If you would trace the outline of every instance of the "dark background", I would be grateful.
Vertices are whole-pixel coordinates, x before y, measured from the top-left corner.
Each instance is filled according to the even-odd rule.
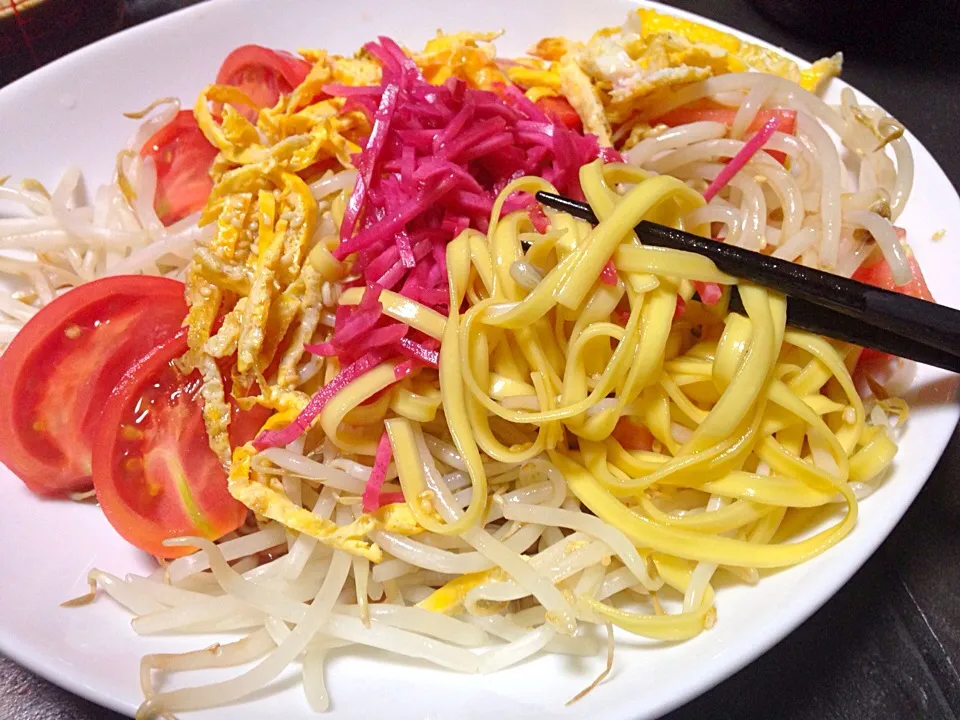
[[[960,469],[960,440],[956,433],[928,484],[898,527],[871,560],[821,611],[767,654],[713,690],[667,717],[671,720],[714,718],[805,720],[901,719],[956,719],[960,713],[960,499],[957,480]],[[710,17],[774,43],[808,59],[845,51],[844,79],[873,98],[906,125],[939,161],[956,188],[960,183],[960,5],[958,0],[905,2],[899,0],[757,0],[755,5],[741,0],[672,0],[669,4]],[[121,717],[71,695],[0,656],[0,720],[117,720]],[[188,0],[127,0],[123,25],[132,25],[195,2]]]

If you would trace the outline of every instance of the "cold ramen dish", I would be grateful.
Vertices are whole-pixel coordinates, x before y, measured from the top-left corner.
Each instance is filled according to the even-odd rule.
[[[312,709],[329,707],[323,667],[329,651],[366,645],[463,673],[494,673],[543,652],[614,658],[614,627],[656,641],[683,641],[724,621],[714,577],[754,585],[765,571],[795,565],[832,548],[855,528],[859,504],[892,465],[907,407],[897,396],[910,381],[910,364],[788,327],[785,298],[722,273],[703,256],[642,246],[631,230],[642,218],[932,300],[898,221],[913,185],[913,162],[902,124],[844,90],[840,106],[827,105],[817,94],[842,65],[839,54],[802,69],[775,52],[701,25],[643,8],[584,42],[546,37],[521,58],[497,57],[494,32],[440,33],[419,50],[379,36],[350,57],[243,46],[233,52],[190,108],[169,97],[133,114],[140,127],[117,156],[115,177],[85,200],[75,167],[50,191],[31,179],[0,184],[0,200],[21,203],[23,216],[0,219],[0,270],[16,291],[0,296],[0,459],[36,494],[82,501],[94,497],[119,536],[159,560],[147,578],[90,571],[92,594],[67,604],[82,605],[103,591],[131,612],[137,633],[230,633],[237,639],[182,655],[145,655],[141,666],[144,718],[239,702],[296,664]],[[594,227],[534,202],[538,189],[587,200],[601,222]],[[232,679],[168,690],[169,673],[248,665]],[[744,311],[728,308],[736,284]]]

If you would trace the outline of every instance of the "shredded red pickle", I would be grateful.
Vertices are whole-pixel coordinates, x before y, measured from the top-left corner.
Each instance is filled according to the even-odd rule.
[[[382,500],[381,490],[385,480],[388,466],[392,456],[392,452],[388,434],[384,430],[379,441],[373,466],[363,492],[362,499],[362,507],[365,512],[373,512],[380,508]]]

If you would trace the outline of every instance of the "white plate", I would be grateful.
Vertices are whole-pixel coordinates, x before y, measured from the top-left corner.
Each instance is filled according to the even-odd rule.
[[[348,53],[380,33],[417,47],[437,29],[508,29],[498,45],[502,54],[519,54],[536,39],[550,34],[585,38],[596,28],[620,23],[631,4],[623,0],[494,0],[457,4],[444,0],[419,0],[416,5],[388,0],[353,0],[339,3],[297,0],[235,0],[213,0],[117,35],[50,65],[0,92],[0,172],[53,183],[68,163],[81,165],[95,183],[109,178],[116,152],[134,127],[121,113],[143,107],[157,97],[178,94],[190,103],[202,86],[212,80],[222,58],[237,45],[252,42],[279,48],[321,47]],[[498,716],[504,719],[592,717],[618,719],[654,717],[684,703],[752,661],[811,615],[864,563],[895,525],[927,479],[957,423],[956,378],[929,368],[921,368],[911,402],[914,409],[893,473],[877,493],[862,504],[858,528],[836,548],[806,565],[765,577],[757,588],[727,587],[717,595],[718,625],[689,643],[656,647],[624,638],[618,647],[614,676],[570,709],[563,704],[602,668],[603,659],[542,658],[494,676],[467,677],[370,655],[337,657],[330,664],[326,680],[333,699],[332,718],[451,719]],[[148,561],[113,532],[97,508],[35,498],[10,472],[0,466],[0,543],[4,567],[0,583],[0,650],[56,683],[101,704],[131,715],[139,703],[138,662],[143,653],[198,648],[211,643],[211,638],[137,638],[125,613],[107,600],[86,608],[64,610],[58,603],[86,591],[85,575],[93,565],[117,574],[149,570]],[[916,159],[916,186],[902,220],[935,296],[943,303],[960,307],[960,288],[953,277],[960,258],[960,246],[951,240],[933,244],[931,236],[938,228],[960,229],[960,200],[934,159],[910,136]],[[281,678],[277,692],[262,692],[242,707],[242,718],[312,716],[294,675]],[[188,715],[208,719],[237,717],[235,707]],[[843,83],[834,82],[830,95],[835,99]]]

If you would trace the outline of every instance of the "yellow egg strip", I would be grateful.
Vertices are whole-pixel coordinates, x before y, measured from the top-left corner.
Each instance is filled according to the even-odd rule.
[[[226,400],[225,389],[220,371],[214,358],[205,354],[200,354],[198,367],[203,381],[199,391],[203,401],[202,413],[210,447],[218,458],[224,468],[229,467],[231,455],[230,441],[228,433],[231,419],[231,409]]]
[[[851,482],[866,482],[880,475],[892,462],[898,449],[883,427],[876,427],[870,439],[849,459],[849,478]]]
[[[384,314],[394,319],[422,332],[435,339],[442,339],[446,319],[434,310],[392,291],[384,290],[380,293],[379,301],[383,307]],[[349,288],[342,293],[339,299],[339,305],[359,305],[365,288]]]
[[[708,536],[690,531],[660,527],[631,511],[603,488],[583,466],[562,454],[550,453],[551,459],[563,473],[572,492],[597,516],[621,530],[639,547],[648,548],[684,559],[710,562],[722,565],[762,568],[783,567],[794,565],[814,557],[834,545],[851,531],[856,523],[857,509],[856,499],[845,485],[838,487],[847,504],[847,512],[839,523],[808,538],[794,543],[781,545],[759,545],[720,536]]]
[[[653,639],[665,641],[681,641],[694,637],[714,624],[716,617],[714,606],[715,593],[712,587],[708,584],[698,607],[692,611],[679,613],[674,615],[653,615],[630,612],[598,601],[588,596],[581,596],[581,606],[588,614],[592,613],[632,633]],[[691,580],[692,569],[689,565],[663,555],[654,553],[652,558],[659,574],[668,585],[681,592],[685,591]]]
[[[238,344],[237,367],[240,373],[250,372],[256,363],[257,355],[263,343],[270,305],[274,293],[276,271],[283,251],[286,223],[283,219],[277,220],[276,200],[271,192],[261,191],[258,198],[259,214],[259,250],[255,274],[245,308]]]
[[[789,329],[784,336],[784,342],[807,351],[823,364],[840,384],[847,398],[849,405],[854,409],[855,419],[854,423],[840,429],[836,436],[839,442],[848,453],[852,451],[864,429],[865,415],[862,400],[857,392],[850,374],[847,370],[844,359],[829,342],[818,336]]]
[[[231,356],[236,352],[242,321],[246,298],[241,298],[230,312],[225,316],[220,328],[217,333],[206,341],[203,347],[204,352],[214,358],[219,358]]]
[[[375,455],[378,441],[381,433],[374,427],[347,428],[343,422],[349,412],[356,411],[363,402],[377,393],[393,385],[396,381],[394,370],[399,361],[388,361],[377,366],[350,383],[327,402],[316,421],[323,429],[325,434],[342,452],[352,454]],[[388,400],[384,405],[384,411],[388,404]]]
[[[310,342],[318,326],[322,304],[322,286],[321,275],[309,264],[305,264],[300,276],[303,284],[303,298],[298,307],[298,322],[292,335],[288,346],[281,359],[276,382],[284,388],[293,388],[300,382],[297,368],[305,351],[303,346]]]
[[[385,427],[406,501],[339,527],[312,514],[250,471],[251,447],[235,451],[229,481],[231,493],[259,514],[376,562],[383,553],[364,536],[380,527],[404,534],[462,535],[482,526],[488,507],[488,484],[509,488],[502,475],[488,482],[487,473],[506,471],[522,487],[522,464],[548,456],[580,503],[652,557],[666,583],[687,593],[697,561],[751,570],[792,565],[827,549],[852,530],[858,510],[849,482],[867,482],[889,466],[897,447],[883,429],[870,427],[850,376],[851,353],[817,337],[786,328],[785,299],[748,283],[739,283],[746,314],[726,314],[727,293],[716,308],[689,301],[684,317],[674,320],[678,296],[690,301],[694,282],[737,283],[701,256],[642,245],[632,228],[643,219],[680,227],[684,216],[704,203],[701,195],[672,177],[650,175],[629,165],[595,162],[581,168],[580,183],[599,221],[596,227],[549,209],[550,231],[538,234],[525,211],[500,217],[503,204],[513,192],[556,191],[541,178],[519,178],[496,199],[487,235],[468,229],[446,247],[451,310],[446,317],[391,291],[380,294],[384,314],[441,341],[440,367],[397,382],[392,361],[380,364],[344,388],[325,405],[306,441],[354,458],[373,455]],[[237,90],[213,86],[205,90],[194,110],[203,131],[221,152],[214,169],[216,185],[201,221],[218,223],[214,240],[199,252],[188,278],[190,357],[197,364],[203,347],[228,357],[237,351],[239,372],[260,382],[260,395],[241,400],[276,409],[266,427],[284,427],[307,404],[310,390],[332,380],[340,368],[336,359],[302,361],[302,344],[323,339],[322,313],[361,302],[362,287],[340,291],[336,284],[352,269],[331,256],[347,193],[318,206],[300,172],[325,154],[346,164],[355,148],[346,133],[364,130],[365,119],[328,100],[308,105],[310,88],[366,66],[363,58],[336,60],[322,53],[302,90],[261,113],[255,128],[230,105],[250,104]],[[714,622],[714,589],[708,584],[694,589],[700,604],[679,616],[631,613],[582,596],[577,612],[663,641],[690,638]],[[470,478],[471,504],[455,523],[442,520],[425,475],[433,465],[421,456],[423,431],[456,448],[453,464]],[[435,82],[443,81],[454,61],[472,84],[503,76],[473,36],[439,36],[417,61]],[[593,93],[591,76],[574,66],[567,46],[553,49],[560,64],[539,66],[522,76],[555,91],[587,82],[592,96],[576,107],[604,130],[617,102]],[[503,581],[501,568],[453,578],[419,605],[438,612],[458,612],[470,589]],[[814,516],[807,511],[841,500],[846,510],[840,522],[791,544],[776,543]],[[717,70],[692,47],[667,48],[664,32],[645,31],[652,52],[694,63],[702,76]],[[622,416],[645,426],[655,438],[651,450],[627,451],[613,435]],[[738,44],[738,62],[772,69],[778,58]],[[287,334],[297,347],[283,354],[277,379],[261,377]],[[240,294],[215,338],[209,332],[224,297],[231,303]],[[609,287],[597,279],[610,258],[617,268],[617,284]],[[544,276],[535,284],[519,274],[515,262],[531,265]],[[223,424],[211,415],[211,435],[222,452]],[[214,121],[209,102],[225,103],[222,124]],[[711,496],[728,500],[713,511],[702,507]],[[259,233],[247,232],[254,206]],[[298,392],[301,371],[314,378]],[[680,515],[668,508],[693,506],[695,511]]]
[[[731,435],[734,430],[761,392],[779,349],[776,345],[776,332],[772,308],[775,304],[784,307],[784,300],[753,286],[741,283],[740,294],[753,326],[753,331],[749,347],[740,366],[723,395],[694,433],[693,437],[685,445],[682,454],[697,452]],[[785,315],[785,311],[780,315],[781,323]]]
[[[722,478],[704,483],[698,488],[706,493],[731,498],[749,500],[774,507],[818,507],[833,501],[836,493],[815,490],[801,481],[788,476],[772,475],[760,475],[739,471],[735,471]]]
[[[410,389],[405,383],[398,386],[390,397],[390,409],[398,415],[417,422],[426,423],[434,420],[440,407],[442,400],[441,394],[432,388],[430,394],[422,394]]]
[[[292,503],[286,495],[264,484],[251,479],[250,460],[256,452],[251,444],[235,449],[228,481],[228,489],[233,497],[262,516],[275,520],[289,528],[316,538],[328,546],[345,550],[378,563],[382,558],[382,552],[378,546],[362,538],[377,527],[376,521],[370,516],[363,516],[349,525],[342,527]]]
[[[491,568],[493,569],[478,572],[465,574],[454,579],[437,589],[430,595],[415,606],[419,608],[451,615],[462,610],[464,600],[471,589],[490,582],[501,582],[506,579],[505,574],[500,568]]]
[[[672,515],[659,509],[647,495],[641,495],[639,506],[635,511],[641,509],[648,518],[659,525],[710,534],[723,534],[743,527],[757,521],[770,511],[770,507],[747,501],[739,500],[713,511],[681,516]]]
[[[693,253],[652,246],[636,247],[625,245],[618,248],[615,255],[615,264],[618,270],[624,272],[648,274],[729,285],[736,283],[736,279],[729,275],[718,270],[714,264],[707,257]]]

